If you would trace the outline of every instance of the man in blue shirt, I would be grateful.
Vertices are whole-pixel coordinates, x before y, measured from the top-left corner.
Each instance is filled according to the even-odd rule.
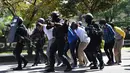
[[[114,64],[113,54],[113,50],[112,52],[115,40],[114,36],[115,34],[115,33],[112,27],[107,23],[106,22],[105,20],[100,20],[99,23],[100,24],[102,25],[103,31],[103,37],[105,42],[104,49],[105,52],[109,60],[108,60],[107,64],[110,65]]]
[[[75,67],[77,67],[77,63],[76,54],[77,50],[75,53],[77,42],[78,44],[78,38],[79,38],[75,32],[74,30],[76,30],[74,28],[76,24],[75,22],[72,22],[71,26],[68,28],[68,41],[71,54],[73,59],[73,64],[72,65],[73,69]]]

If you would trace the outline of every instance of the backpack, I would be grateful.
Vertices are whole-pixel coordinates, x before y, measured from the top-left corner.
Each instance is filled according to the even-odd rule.
[[[96,43],[101,43],[103,35],[103,32],[101,28],[98,24],[91,24],[93,25],[88,25],[85,29],[88,35],[91,39],[91,41],[92,41]],[[96,40],[97,41],[95,41],[95,40]]]
[[[96,36],[99,34],[96,32],[98,32],[96,28],[92,25],[90,25],[85,28],[85,29],[89,37]]]

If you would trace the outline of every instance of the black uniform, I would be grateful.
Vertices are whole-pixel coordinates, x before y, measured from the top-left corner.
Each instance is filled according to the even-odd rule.
[[[44,53],[43,51],[43,47],[45,43],[45,38],[43,29],[42,31],[39,31],[36,27],[32,35],[31,36],[32,39],[36,41],[33,41],[37,43],[35,44],[36,48],[35,54],[37,55],[35,55],[34,64],[31,66],[33,66],[37,65],[40,61],[40,53],[44,58],[44,62],[47,62],[48,61],[47,57]]]
[[[13,69],[16,70],[21,70],[22,68],[22,60],[24,64],[23,68],[24,67],[26,66],[28,62],[21,54],[23,48],[25,44],[25,38],[27,35],[27,31],[25,27],[25,26],[22,25],[22,24],[17,26],[19,27],[16,29],[15,38],[15,40],[17,43],[15,48],[13,52],[14,55],[18,63],[18,67]]]
[[[55,57],[56,51],[58,51],[58,55],[59,57],[67,67],[64,71],[70,71],[71,69],[70,63],[69,62],[65,56],[64,55],[64,50],[66,39],[65,38],[67,35],[68,30],[68,26],[65,22],[63,25],[55,24],[53,32],[53,36],[55,37],[55,40],[52,44],[50,48],[50,67],[45,71],[50,72],[54,71]]]
[[[103,67],[104,62],[103,62],[101,49],[99,48],[101,48],[102,36],[103,33],[98,24],[95,24],[94,21],[91,25],[87,25],[89,26],[85,29],[88,33],[88,35],[91,39],[90,43],[89,44],[85,50],[85,52],[90,62],[91,62],[95,65],[94,66],[90,68],[93,69],[97,69],[98,67],[97,66],[97,62],[96,58],[99,60],[100,64],[100,69],[104,68]]]

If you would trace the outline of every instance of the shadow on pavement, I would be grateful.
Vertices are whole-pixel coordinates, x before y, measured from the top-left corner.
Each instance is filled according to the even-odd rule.
[[[22,70],[15,70],[19,73],[24,72],[24,71],[28,71],[28,73],[38,73],[36,72],[41,73],[47,73],[49,72],[45,72],[45,68],[41,67],[33,68],[29,67],[31,68],[27,67],[29,68],[25,68]],[[71,70],[73,71],[67,72],[65,73],[82,73],[89,72],[93,72],[102,71],[98,69],[92,70],[85,68],[79,68],[75,69]],[[50,72],[53,73],[64,73],[64,69],[66,68],[61,67],[57,67],[56,69],[55,67],[55,72]],[[9,73],[12,72],[10,73],[16,72],[11,69],[9,69],[7,70],[0,71],[0,73]]]
[[[9,70],[2,70],[4,71],[0,71],[0,73],[7,73],[11,71]]]
[[[130,68],[126,68],[123,70],[130,70]]]
[[[123,65],[123,67],[130,67],[130,65]]]
[[[0,71],[0,73],[15,73],[17,71],[19,73],[23,73],[21,72],[25,73],[23,72],[32,73],[47,73],[49,72],[45,72],[45,69],[47,68],[43,67],[32,66],[34,67],[30,66],[25,67],[27,68],[23,68],[23,70],[19,70],[13,71],[12,67],[13,68],[17,66],[16,65],[12,65],[11,64],[10,69]],[[98,69],[94,69],[92,70],[88,68],[90,67],[85,67],[81,68],[76,68],[71,70],[73,71],[67,72],[65,73],[80,73],[93,72],[102,71]],[[50,72],[53,73],[64,73],[64,71],[66,67],[65,66],[63,67],[55,67],[55,72]]]
[[[88,69],[84,68],[78,68],[76,69],[71,69],[73,70],[69,72],[65,72],[66,73],[81,73],[90,72],[94,72],[101,71],[97,69],[93,70]],[[64,69],[66,68],[64,67],[56,67],[55,70],[55,72],[50,72],[53,73],[64,73]],[[49,73],[45,71],[45,68],[42,69],[44,70],[36,71],[31,71],[27,73],[35,73],[37,72],[40,73],[38,72],[43,73]]]
[[[122,58],[122,60],[130,60],[130,58]]]
[[[15,62],[10,62],[12,63],[8,62],[5,62],[3,63],[4,62],[0,63],[0,65],[13,65],[17,63]]]
[[[130,51],[126,51],[129,52],[130,52]]]

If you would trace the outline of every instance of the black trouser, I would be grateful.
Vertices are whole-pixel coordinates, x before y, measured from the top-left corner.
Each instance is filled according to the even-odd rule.
[[[76,49],[77,41],[76,39],[75,41],[71,42],[69,46],[70,47],[70,51],[74,62],[74,65],[77,65],[76,53]]]
[[[64,52],[65,40],[64,38],[58,38],[60,39],[55,39],[55,40],[52,44],[50,48],[50,67],[53,68],[54,68],[55,61],[55,57],[56,51],[58,51],[58,55],[59,57],[67,67],[70,67],[69,61],[67,59],[64,55]]]
[[[92,57],[93,59],[93,54],[85,49],[86,50],[84,50],[87,57],[90,63],[91,62],[93,61]]]
[[[64,54],[69,60],[69,55],[68,57],[67,53],[69,49],[69,43],[67,42],[66,41],[64,50]]]
[[[78,49],[80,41],[78,38],[76,45],[76,58],[78,58]]]
[[[108,43],[105,43],[104,48],[104,50],[109,60],[110,61],[114,62],[113,53],[113,47],[115,42],[114,39]]]
[[[40,55],[42,55],[44,59],[44,62],[47,62],[48,60],[47,56],[45,55],[42,48],[43,48],[44,43],[39,41],[36,43],[36,49],[35,54],[36,52],[35,58],[35,62],[34,63],[38,64],[38,63],[40,60]],[[41,41],[43,41],[42,39]]]
[[[22,68],[22,60],[24,63],[28,61],[21,55],[23,47],[24,47],[24,44],[23,43],[19,43],[19,41],[16,45],[16,47],[13,52],[14,55],[18,63],[18,67],[21,68]]]
[[[94,46],[90,40],[90,43],[89,44],[84,51],[89,61],[90,62],[94,61],[93,60],[92,61],[93,57],[92,51],[94,51],[96,50],[93,50],[93,46]]]
[[[92,62],[96,67],[97,63],[97,58],[99,60],[100,64],[101,64],[105,63],[103,62],[102,53],[100,48],[100,44],[98,42],[98,44],[94,42],[96,41],[91,42],[93,41],[91,41],[86,49],[84,50],[87,57],[90,62]]]
[[[97,58],[99,62],[102,66],[104,62],[103,63],[102,53],[100,49],[100,47],[96,47],[98,48],[94,51],[92,53],[93,57],[92,55],[92,61],[95,66],[97,65]]]

